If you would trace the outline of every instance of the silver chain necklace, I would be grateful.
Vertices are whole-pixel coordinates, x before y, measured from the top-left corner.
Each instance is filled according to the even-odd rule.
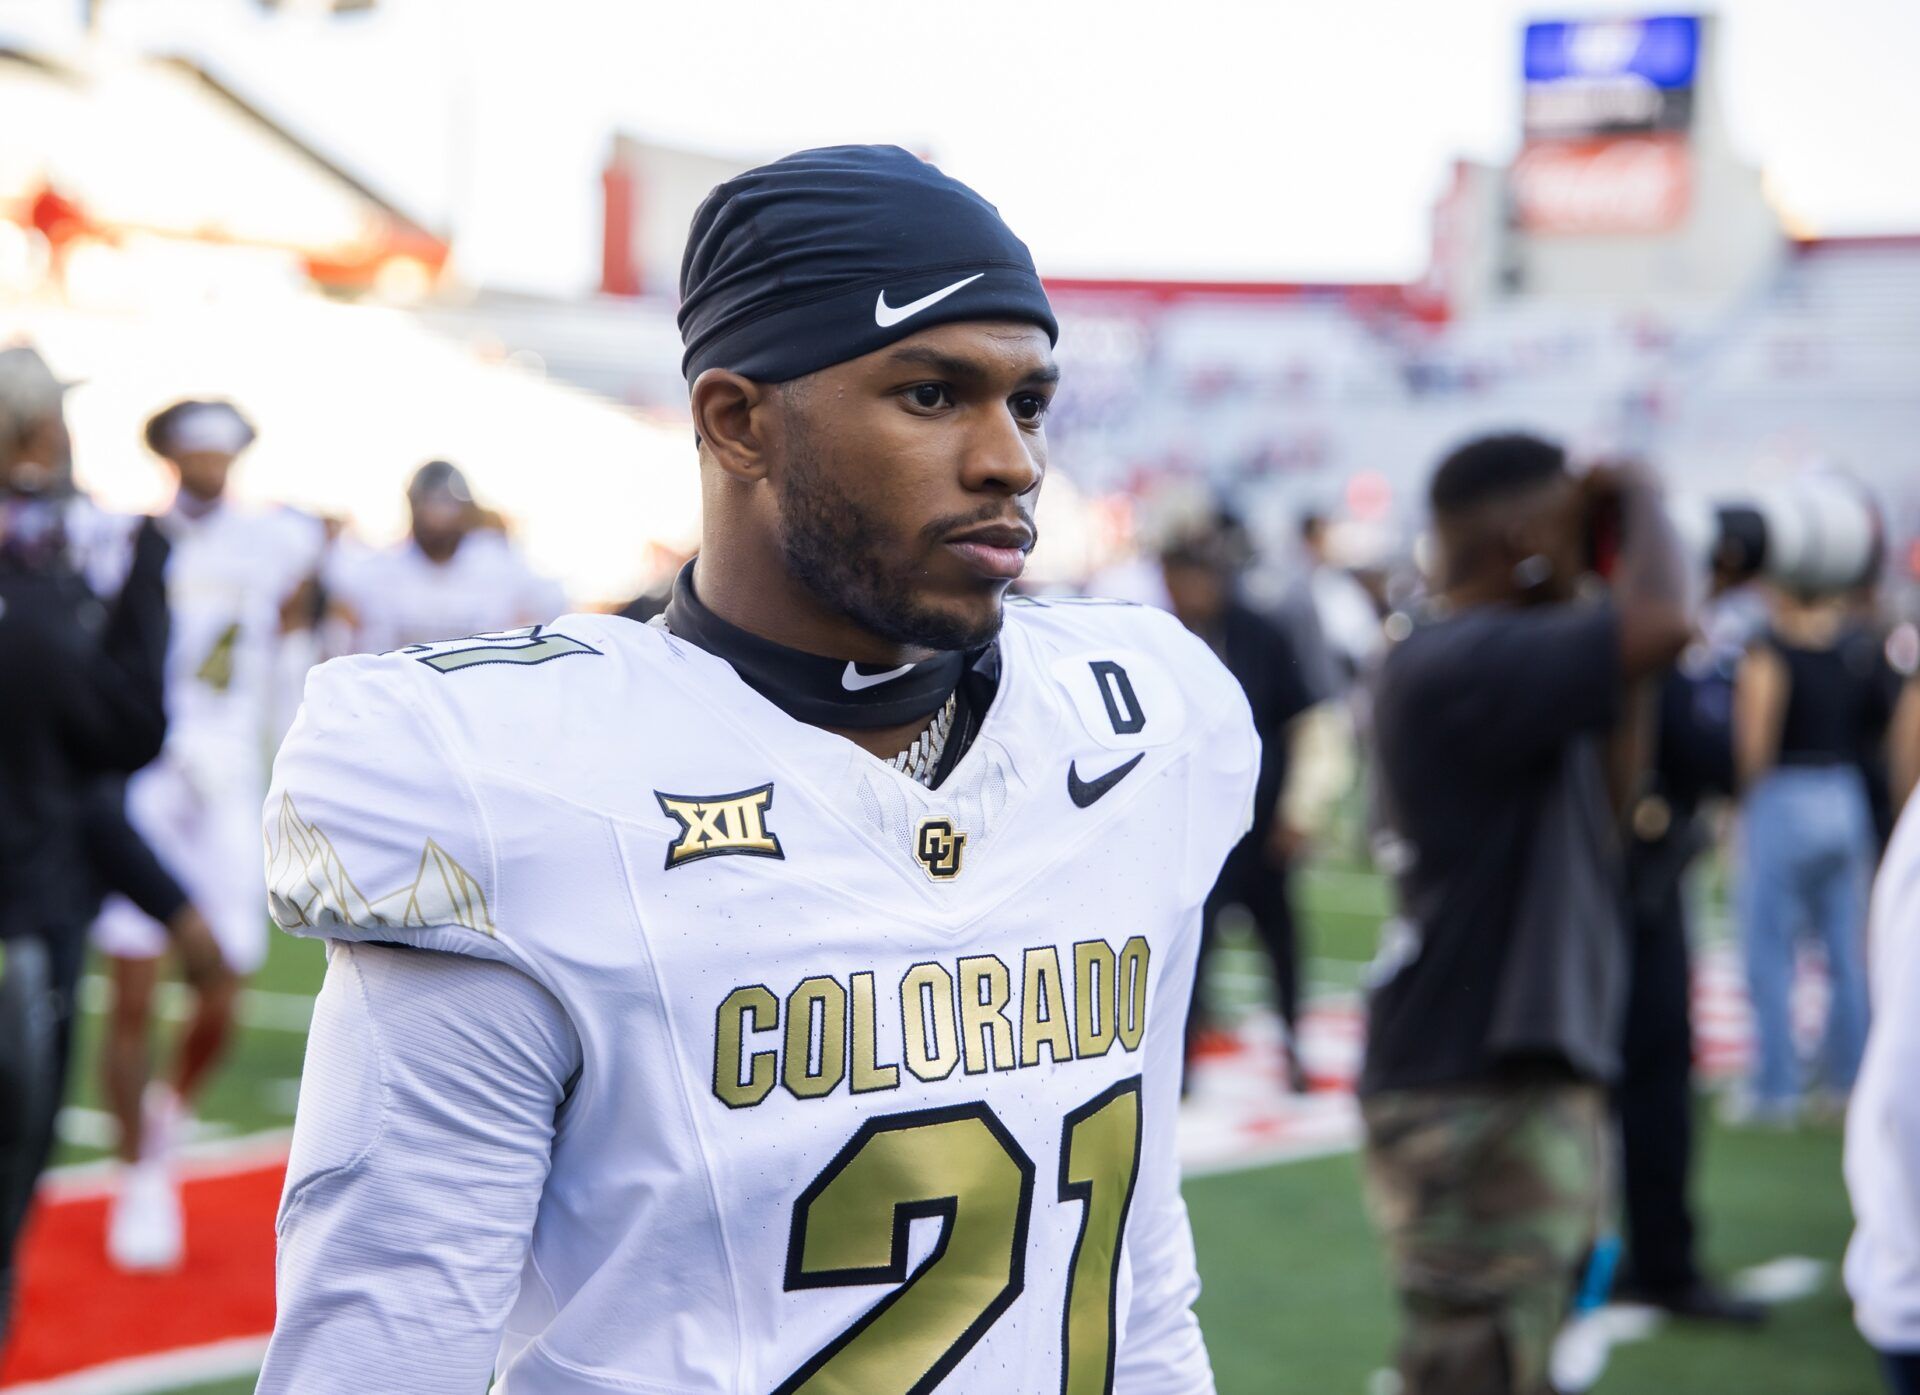
[[[934,716],[927,727],[908,747],[891,759],[891,765],[924,786],[931,787],[931,781],[951,733],[957,708],[957,690]]]

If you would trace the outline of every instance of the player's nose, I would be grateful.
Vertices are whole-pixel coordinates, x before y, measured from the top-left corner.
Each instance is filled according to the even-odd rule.
[[[1022,428],[1010,410],[983,413],[975,428],[967,434],[962,463],[962,484],[970,491],[1004,492],[1016,496],[1031,492],[1041,483],[1046,467],[1045,437]]]

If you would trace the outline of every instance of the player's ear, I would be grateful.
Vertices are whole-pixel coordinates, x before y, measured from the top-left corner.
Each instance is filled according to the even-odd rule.
[[[701,373],[692,386],[690,403],[696,434],[716,465],[728,475],[743,482],[759,481],[767,475],[770,418],[773,408],[774,389],[726,369],[711,368]]]

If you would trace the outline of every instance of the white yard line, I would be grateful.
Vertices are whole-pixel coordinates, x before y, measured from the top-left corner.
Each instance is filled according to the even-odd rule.
[[[160,1354],[123,1360],[40,1382],[7,1386],[8,1395],[147,1395],[188,1385],[252,1375],[259,1371],[269,1340],[262,1335],[234,1339]]]

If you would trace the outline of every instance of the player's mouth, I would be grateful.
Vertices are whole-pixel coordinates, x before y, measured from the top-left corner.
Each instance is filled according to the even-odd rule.
[[[969,568],[981,577],[994,580],[1011,581],[1021,576],[1029,553],[1035,542],[1035,534],[1030,525],[1000,523],[972,528],[946,538],[944,542]]]

